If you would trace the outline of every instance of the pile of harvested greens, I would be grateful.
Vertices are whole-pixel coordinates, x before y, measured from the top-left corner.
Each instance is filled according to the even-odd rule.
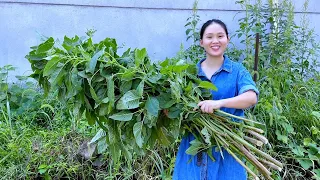
[[[255,126],[260,123],[238,117],[234,117],[221,111],[217,111],[213,114],[205,114],[194,110],[200,100],[210,98],[210,90],[216,90],[214,85],[209,82],[200,81],[196,76],[196,64],[189,63],[182,59],[167,59],[161,62],[153,63],[147,55],[146,49],[129,49],[120,56],[116,53],[118,48],[115,39],[107,38],[97,44],[93,44],[91,36],[83,38],[76,36],[72,38],[65,37],[63,42],[56,41],[51,37],[41,44],[32,48],[32,50],[26,57],[31,64],[33,72],[32,77],[36,79],[43,88],[46,94],[51,90],[58,91],[59,100],[73,105],[72,113],[80,118],[84,113],[89,125],[98,124],[105,132],[107,136],[108,151],[112,154],[113,159],[117,161],[121,155],[125,156],[128,160],[132,159],[132,153],[142,151],[147,148],[152,149],[157,141],[165,146],[169,145],[184,133],[193,133],[196,138],[186,153],[193,155],[200,151],[206,151],[211,155],[213,144],[216,149],[224,148],[241,163],[254,178],[259,178],[240,160],[245,158],[267,178],[271,180],[269,168],[281,170],[282,164],[258,148],[264,144],[268,143],[267,139],[262,135],[263,131]],[[240,122],[233,121],[232,117],[244,120]]]

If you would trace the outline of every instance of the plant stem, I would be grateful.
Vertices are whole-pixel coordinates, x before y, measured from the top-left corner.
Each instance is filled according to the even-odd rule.
[[[232,143],[247,157],[249,161],[255,165],[260,171],[263,175],[265,177],[268,179],[273,179],[270,177],[271,173],[271,172],[266,169],[261,162],[258,161],[256,157],[247,150],[244,146],[239,144],[235,142]],[[232,139],[231,140],[232,142]]]
[[[229,148],[225,148],[229,154],[233,156],[238,163],[246,169],[248,173],[252,175],[254,178],[254,179],[259,180],[258,176],[249,168],[232,152]]]
[[[224,115],[234,118],[245,121],[246,122],[251,122],[257,124],[263,125],[265,124],[255,121],[251,120],[238,116],[233,115],[220,110],[216,110],[214,111]]]

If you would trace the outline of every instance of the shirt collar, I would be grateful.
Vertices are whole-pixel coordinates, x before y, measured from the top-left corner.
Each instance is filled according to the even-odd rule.
[[[229,73],[233,72],[232,71],[232,63],[231,61],[227,56],[223,55],[224,59],[224,61],[222,65],[218,71],[215,73],[218,73],[222,71],[223,70]],[[197,63],[198,73],[199,78],[201,76],[206,76],[201,67],[201,63],[207,59],[204,59],[206,58],[202,59]]]

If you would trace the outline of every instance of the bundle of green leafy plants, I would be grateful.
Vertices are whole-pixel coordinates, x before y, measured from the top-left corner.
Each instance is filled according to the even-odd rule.
[[[259,177],[239,159],[245,158],[267,178],[271,180],[271,173],[268,168],[281,170],[282,164],[258,148],[264,144],[268,143],[267,139],[262,135],[263,131],[256,127],[259,123],[217,110],[215,114],[205,114],[194,110],[200,100],[210,97],[210,91],[217,90],[215,86],[209,82],[199,80],[195,75],[197,70],[196,65],[183,59],[168,59],[154,64],[147,55],[146,49],[128,49],[120,57],[117,53],[118,48],[115,39],[107,38],[96,44],[92,42],[91,34],[86,37],[81,37],[76,36],[72,38],[65,37],[63,42],[55,41],[52,37],[37,46],[33,47],[31,52],[25,57],[30,61],[33,72],[32,77],[38,80],[39,84],[43,87],[46,95],[51,89],[57,91],[60,101],[74,105],[72,111],[75,116],[81,117],[84,113],[89,125],[98,124],[106,133],[106,139],[107,149],[112,156],[114,161],[118,161],[121,155],[131,162],[133,153],[143,154],[144,150],[153,148],[156,142],[166,146],[170,145],[181,135],[191,133],[196,137],[187,151],[188,154],[195,155],[200,151],[207,151],[212,158],[212,150],[218,150],[225,149],[257,179]],[[240,119],[244,121],[234,121],[233,118]]]

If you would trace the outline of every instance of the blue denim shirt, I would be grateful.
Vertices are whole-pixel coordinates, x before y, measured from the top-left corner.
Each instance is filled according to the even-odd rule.
[[[213,150],[213,156],[215,159],[214,163],[203,151],[201,166],[197,165],[197,156],[192,156],[185,153],[185,151],[190,147],[190,142],[195,138],[190,133],[188,136],[182,139],[176,158],[175,166],[173,176],[173,180],[244,180],[248,178],[245,170],[230,154],[223,150],[224,158],[223,160],[219,151]],[[216,72],[208,79],[202,69],[200,64],[206,59],[202,59],[197,65],[198,71],[198,77],[202,80],[211,81],[218,89],[218,91],[211,91],[214,100],[224,99],[234,97],[250,90],[255,91],[258,97],[259,92],[256,87],[254,82],[250,74],[241,63],[232,61],[226,56],[224,56],[224,61],[220,69]],[[224,111],[239,116],[243,116],[245,112],[241,109],[225,108],[220,109]]]

